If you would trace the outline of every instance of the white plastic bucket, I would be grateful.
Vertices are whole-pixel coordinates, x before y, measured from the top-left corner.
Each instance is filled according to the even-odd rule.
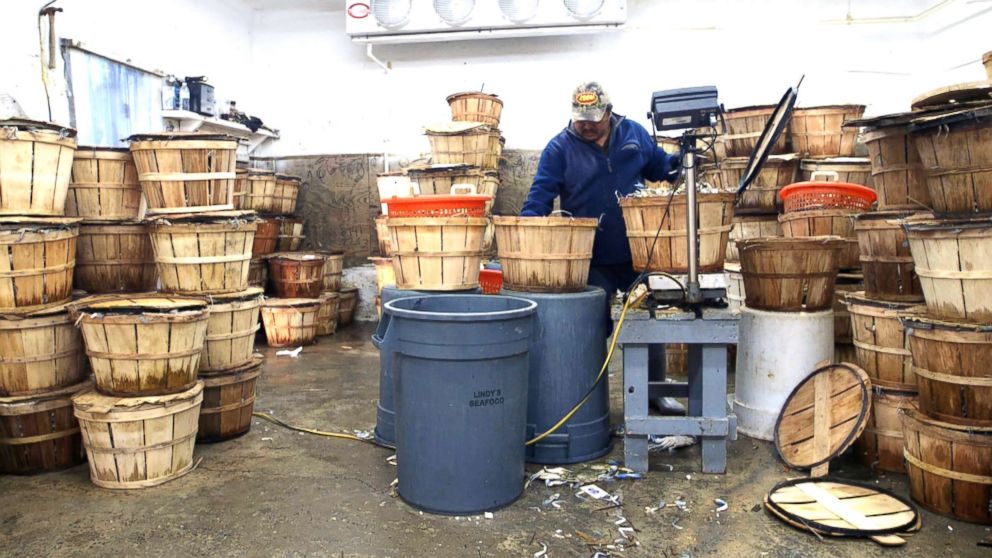
[[[399,173],[381,173],[377,175],[377,184],[380,200],[383,201],[392,197],[409,197],[415,193],[419,194],[419,187],[414,183],[412,183],[407,175]],[[387,204],[381,203],[382,215],[388,215]]]
[[[738,431],[746,436],[769,441],[773,440],[775,423],[788,396],[799,383],[814,370],[820,361],[832,361],[834,354],[834,310],[815,312],[772,312],[742,307],[736,365],[736,387],[734,397],[734,408],[738,421]]]

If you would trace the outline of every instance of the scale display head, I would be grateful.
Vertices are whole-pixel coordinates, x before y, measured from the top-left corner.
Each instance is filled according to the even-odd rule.
[[[718,101],[717,87],[713,86],[702,86],[659,91],[652,93],[651,109],[648,113],[648,118],[652,120],[657,131],[710,127],[715,125],[722,109]]]

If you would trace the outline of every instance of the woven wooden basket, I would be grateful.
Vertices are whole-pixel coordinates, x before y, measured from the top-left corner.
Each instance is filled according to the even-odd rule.
[[[757,238],[738,241],[741,260],[741,268],[744,284],[746,307],[771,311],[812,312],[831,309],[833,304],[835,279],[838,271],[839,253],[845,241],[841,238],[829,236],[810,238]]]
[[[260,287],[250,287],[244,292],[210,296],[209,316],[203,351],[200,361],[199,372],[201,376],[217,374],[241,367],[252,360],[256,334],[260,328],[259,318],[263,292]]]
[[[738,207],[757,211],[776,212],[781,205],[781,201],[778,194],[783,187],[796,181],[799,159],[792,155],[770,156],[754,180],[741,195],[737,203]],[[747,167],[750,157],[734,157],[723,160],[718,166],[722,175],[722,183],[717,187],[725,187],[732,190],[736,190]]]
[[[860,269],[860,253],[856,234],[854,230],[854,224],[857,214],[853,213],[848,210],[834,209],[803,211],[782,214],[778,217],[784,237],[798,238],[832,236],[842,237],[845,244],[840,254],[839,269]]]
[[[736,241],[751,238],[782,236],[782,229],[778,219],[778,215],[773,213],[765,215],[734,215],[732,222],[732,227],[727,245],[726,262],[739,262],[739,253],[737,248]]]
[[[322,291],[327,291],[336,292],[341,289],[344,263],[344,252],[340,251],[333,251],[329,252],[316,252],[319,254],[327,257],[322,272]]]
[[[756,147],[759,138],[767,122],[774,112],[776,106],[770,105],[759,106],[735,108],[725,112],[723,117],[727,128],[727,134],[721,138],[726,147],[726,157],[749,157]],[[782,154],[787,152],[787,145],[788,127],[771,150],[771,154]]]
[[[906,474],[906,469],[903,454],[904,448],[901,418],[902,411],[909,409],[916,409],[918,400],[916,394],[875,389],[872,395],[872,407],[867,426],[859,439],[855,442],[854,452],[864,464],[874,470]]]
[[[256,258],[270,254],[277,251],[279,241],[280,227],[280,221],[269,218],[267,219],[258,219],[256,232],[253,240],[252,257]]]
[[[290,216],[294,214],[302,181],[300,177],[288,175],[277,174],[275,194],[273,197],[273,205],[271,212],[275,214]]]
[[[908,333],[901,320],[926,312],[925,307],[917,304],[880,301],[869,298],[863,292],[849,294],[846,299],[851,319],[858,364],[869,374],[873,384],[887,390],[909,392],[917,392],[917,379],[913,371],[909,347]]]
[[[913,133],[913,139],[926,173],[930,204],[937,217],[972,214],[976,213],[986,215],[992,212],[992,142],[988,139],[992,131],[992,111],[978,109],[974,111],[965,111],[948,116],[929,120],[926,128]]]
[[[870,163],[872,167],[872,185],[878,194],[878,210],[911,209],[917,210],[927,208],[931,205],[925,170],[916,147],[912,142],[905,126],[893,126],[866,131],[863,138],[868,151]]]
[[[273,254],[268,257],[269,275],[277,296],[281,298],[317,298],[324,289],[324,268],[328,257],[318,253],[280,253]]]
[[[236,153],[238,142],[229,136],[194,133],[164,133],[160,134],[143,134],[132,136],[130,148],[147,205],[149,214],[164,214],[227,210],[234,209],[233,195],[236,176]]]
[[[391,257],[392,253],[391,243],[387,221],[389,219],[385,216],[379,216],[375,218],[375,227],[379,250],[379,255],[382,257]]]
[[[479,92],[462,92],[450,95],[446,98],[451,110],[452,121],[463,121],[480,122],[498,129],[503,103],[496,95]]]
[[[100,295],[79,300],[69,306],[82,330],[85,345],[98,390],[104,394],[126,397],[175,393],[190,389],[196,381],[208,324],[208,305],[206,299],[149,294],[145,295]]]
[[[299,250],[305,236],[303,235],[304,219],[283,217],[277,219],[280,225],[280,229],[277,246],[277,251],[282,252],[291,252]]]
[[[340,297],[339,302],[338,327],[350,325],[353,321],[356,308],[358,301],[358,288],[353,286],[344,286],[339,293]]]
[[[0,120],[0,215],[43,216],[60,217],[64,215],[76,143],[74,130],[42,122]]]
[[[277,210],[275,197],[276,193],[276,176],[274,172],[262,169],[237,169],[233,198],[235,209],[254,210],[263,213],[269,213]],[[278,207],[281,209],[281,199]]]
[[[0,313],[21,315],[61,304],[68,300],[71,294],[76,256],[79,218],[18,218],[10,217],[0,222]]]
[[[905,446],[904,453],[910,485],[910,493],[913,500],[931,511],[966,521],[988,525],[992,523],[992,510],[988,504],[992,497],[992,477],[989,473],[988,464],[992,462],[992,430],[950,424],[927,417],[921,412],[906,408],[901,416]]]
[[[232,215],[225,217],[210,217],[166,220],[158,220],[152,223],[150,233],[155,260],[162,283],[162,290],[168,292],[194,294],[218,294],[244,291],[248,286],[248,274],[257,224],[247,215]]]
[[[855,184],[873,188],[872,168],[869,159],[856,157],[840,157],[836,158],[812,159],[803,159],[800,164],[801,177],[803,181],[809,181],[814,179],[814,174],[821,175],[825,174],[830,176],[833,181]]]
[[[84,459],[82,440],[78,423],[73,414],[72,397],[82,390],[91,388],[93,381],[83,381],[79,383],[32,396],[8,397],[0,398],[0,474],[30,474],[65,469],[82,463]]]
[[[928,309],[934,317],[985,323],[992,323],[992,259],[988,248],[992,240],[992,219],[973,221],[911,221],[906,223],[907,236],[914,262],[914,270],[919,278]]]
[[[66,216],[102,221],[132,221],[143,217],[145,209],[136,168],[129,150],[117,148],[81,147],[75,151],[66,205]]]
[[[113,489],[138,489],[156,486],[183,476],[193,469],[193,452],[198,429],[200,410],[203,398],[203,382],[198,382],[188,390],[170,395],[137,397],[122,397],[104,395],[94,390],[85,391],[73,397],[74,413],[79,422],[89,463],[91,480],[98,487]]]
[[[90,294],[117,292],[145,292],[155,290],[158,282],[158,274],[147,226],[142,223],[84,224],[80,226],[77,242],[76,263],[74,278],[75,287]]]
[[[318,316],[317,336],[323,336],[330,335],[336,332],[338,320],[340,299],[339,292],[323,292],[319,297],[320,305]]]
[[[21,318],[8,315],[0,315],[0,397],[28,395],[38,395],[82,382],[89,374],[81,334],[65,307],[56,307]]]
[[[668,196],[625,198],[620,201],[633,260],[633,269],[673,273],[686,273],[688,269],[688,256],[687,233],[684,228],[686,221],[687,203],[685,194],[676,194],[672,200],[668,217],[665,219],[665,209],[668,204]],[[697,198],[699,235],[699,271],[709,273],[722,272],[733,218],[733,207],[736,197],[733,193],[699,194]]]
[[[502,145],[499,130],[475,122],[452,122],[447,125],[426,128],[426,134],[431,144],[432,160],[434,164],[463,164],[475,166],[484,170],[497,170],[502,150]]]
[[[318,316],[320,305],[320,299],[280,299],[275,298],[264,301],[261,312],[268,345],[272,347],[294,347],[312,344],[316,339],[318,324]]]
[[[504,217],[498,216],[493,218],[496,230],[496,242],[503,273],[503,286],[507,289],[526,292],[578,292],[586,288],[595,234],[599,221],[594,218],[548,217]]]
[[[262,361],[261,357],[256,357],[246,364],[225,374],[203,378],[203,400],[200,411],[197,441],[209,443],[232,439],[247,433],[251,427],[256,391],[256,382],[261,373]]]
[[[845,121],[860,119],[866,107],[862,105],[837,105],[816,107],[798,108],[793,111],[790,127],[792,147],[796,152],[808,157],[851,157],[855,155],[855,147],[858,130],[849,128],[845,130],[842,126]]]
[[[392,261],[397,288],[405,290],[451,291],[478,288],[478,279],[483,253],[484,234],[490,219],[479,217],[421,217],[417,218],[389,218],[388,223],[393,249]]]
[[[905,320],[908,330],[908,344],[912,357],[913,370],[920,395],[920,411],[935,419],[967,426],[992,427],[992,374],[987,363],[992,362],[992,326],[983,326],[936,320],[919,316]]]
[[[916,302],[923,301],[923,292],[918,279],[903,224],[904,219],[913,214],[906,212],[889,211],[864,213],[858,216],[854,226],[858,241],[861,265],[864,275],[865,289],[868,297],[887,301],[906,302]]]

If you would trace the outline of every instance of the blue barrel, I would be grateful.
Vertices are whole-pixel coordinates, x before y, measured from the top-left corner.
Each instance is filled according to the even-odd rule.
[[[514,297],[477,295],[440,295],[397,299],[385,304],[385,313],[391,317],[386,340],[393,349],[392,362],[396,411],[396,436],[399,496],[412,506],[432,513],[468,515],[494,509],[512,503],[522,493],[524,479],[528,370],[533,315],[537,305],[531,301]]]
[[[548,430],[570,411],[588,392],[593,385],[606,357],[607,326],[602,317],[606,301],[605,290],[591,286],[578,293],[535,293],[504,290],[502,294],[532,300],[538,304],[534,320],[534,335],[530,355],[530,374],[528,400],[527,434],[530,439]],[[608,378],[603,378],[583,407],[564,425],[538,443],[527,447],[526,456],[528,462],[543,464],[566,464],[587,461],[609,453],[612,448],[609,401]]]
[[[372,344],[380,350],[379,396],[377,404],[376,425],[374,432],[375,439],[380,443],[388,445],[395,445],[395,411],[392,373],[390,369],[391,363],[391,352],[388,347],[383,346],[390,320],[389,315],[384,313],[380,318],[376,331],[372,336]],[[380,294],[383,305],[395,299],[413,296],[437,296],[443,294],[452,294],[450,291],[444,293],[398,289],[394,286],[388,286],[383,288]],[[464,291],[458,291],[454,294],[476,294],[482,292],[478,289]]]

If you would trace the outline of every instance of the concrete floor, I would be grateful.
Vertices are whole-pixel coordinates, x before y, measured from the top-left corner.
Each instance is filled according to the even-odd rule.
[[[0,476],[0,556],[371,556],[384,557],[441,556],[465,557],[532,556],[546,544],[549,556],[588,556],[592,554],[575,531],[602,538],[617,536],[614,511],[595,511],[600,505],[575,499],[571,490],[532,485],[514,505],[494,513],[493,519],[422,515],[389,494],[396,468],[385,461],[392,452],[363,444],[296,433],[256,420],[247,436],[223,443],[196,447],[201,465],[189,475],[160,487],[132,492],[105,491],[90,484],[86,465],[62,472],[26,477]],[[988,556],[989,550],[975,546],[990,530],[925,512],[923,529],[898,550],[887,550],[865,540],[821,540],[774,520],[759,507],[765,492],[778,481],[798,475],[785,469],[776,458],[771,444],[741,437],[730,449],[728,475],[700,475],[697,448],[652,456],[652,470],[646,479],[601,485],[609,491],[623,488],[624,514],[638,531],[641,546],[618,556],[704,556]],[[298,360],[275,356],[274,351],[262,348],[268,360],[258,386],[257,408],[293,423],[326,430],[370,430],[374,424],[379,355],[368,340],[372,324],[357,324],[305,350]],[[867,470],[843,459],[833,467],[838,475],[867,481]],[[688,502],[686,512],[671,508],[650,515],[644,510],[662,499],[672,502],[680,495]],[[903,496],[909,493],[905,477],[890,474],[877,482]],[[619,373],[612,374],[614,423],[620,422]],[[560,510],[541,503],[555,491],[565,500]],[[715,514],[714,498],[727,500],[730,510]],[[622,443],[619,439],[609,458],[622,459]]]

